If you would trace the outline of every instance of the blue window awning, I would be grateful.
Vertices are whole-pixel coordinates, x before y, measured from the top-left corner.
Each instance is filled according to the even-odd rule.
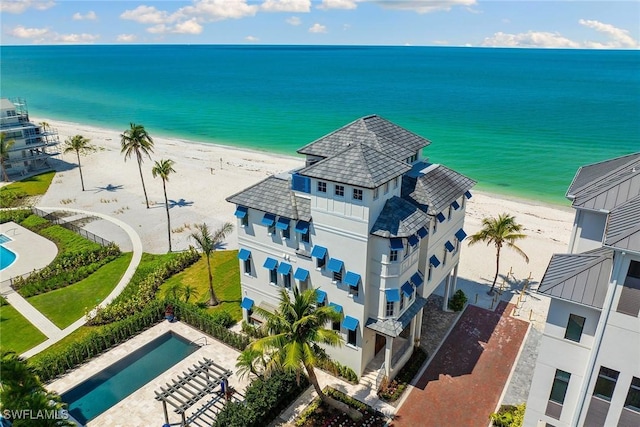
[[[411,235],[408,239],[408,243],[412,246],[416,246],[419,242],[419,238],[415,235]]]
[[[254,301],[251,299],[247,297],[244,297],[241,303],[241,307],[244,309],[249,310],[251,310],[254,304]]]
[[[344,279],[344,283],[345,283],[352,287],[357,287],[362,277],[358,274],[350,271],[348,272],[347,272],[345,277]]]
[[[277,272],[280,274],[287,275],[291,273],[292,267],[290,264],[283,262],[281,262],[278,267]]]
[[[401,287],[402,293],[407,297],[411,297],[412,293],[413,295],[414,290],[413,286],[407,281]]]
[[[309,222],[301,220],[298,220],[295,227],[295,231],[299,233],[304,234],[308,233],[309,229]]]
[[[387,300],[387,302],[396,302],[400,301],[400,293],[399,289],[386,289],[385,292]]]
[[[455,233],[455,237],[460,241],[464,240],[467,236],[466,232],[461,228]]]
[[[244,206],[238,205],[237,207],[234,215],[238,218],[243,218],[247,215],[248,209],[248,208]]]
[[[279,217],[277,222],[276,224],[276,228],[278,229],[285,230],[289,228],[290,224],[290,219],[285,217]]]
[[[319,289],[317,289],[316,292],[317,297],[317,301],[318,303],[322,303],[325,301],[326,297],[326,292]]]
[[[343,309],[342,306],[332,302],[332,303],[329,304],[329,306],[334,308],[334,310],[338,313],[342,313]]]
[[[327,253],[327,249],[324,247],[319,245],[315,245],[312,250],[311,255],[313,257],[320,259],[325,258],[325,257]]]
[[[251,254],[251,253],[249,250],[245,249],[240,249],[238,253],[238,257],[240,260],[245,261],[250,258]]]
[[[267,257],[263,265],[263,267],[268,269],[270,270],[274,270],[277,266],[278,263],[277,260],[273,259],[274,258]]]
[[[275,220],[275,215],[270,213],[265,213],[261,221],[262,224],[266,226],[271,226],[274,224]]]
[[[343,321],[342,326],[347,329],[351,331],[355,331],[357,328],[359,323],[358,319],[354,318],[350,316],[345,316],[345,318]]]
[[[402,239],[400,238],[392,238],[390,241],[390,246],[392,250],[402,250],[404,249],[404,245]]]
[[[330,271],[338,273],[342,271],[344,265],[343,261],[331,257],[327,265],[327,269]]]
[[[297,268],[295,272],[294,277],[295,279],[301,281],[305,281],[307,280],[309,275],[309,271],[303,268]]]
[[[430,264],[437,268],[440,264],[440,262],[436,255],[432,255],[430,258]]]
[[[420,238],[424,238],[428,235],[428,231],[425,227],[421,227],[417,232],[417,234]]]
[[[441,212],[439,213],[438,213],[436,217],[437,217],[437,218],[440,223],[444,222],[446,218],[444,214]]]
[[[444,245],[446,249],[450,252],[453,252],[455,249],[454,245],[449,241],[446,241]]]
[[[460,204],[456,201],[453,201],[451,205],[454,208],[452,209],[458,210],[460,208]]]
[[[421,275],[417,272],[413,274],[410,279],[413,284],[417,287],[418,287],[423,283],[423,279]]]
[[[466,191],[464,194],[468,200],[469,199],[472,197],[472,193],[471,195],[470,191]]]

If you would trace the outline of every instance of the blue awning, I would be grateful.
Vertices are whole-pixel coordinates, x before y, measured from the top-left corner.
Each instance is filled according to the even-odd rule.
[[[345,318],[343,321],[342,326],[347,329],[351,331],[355,331],[357,328],[359,323],[358,319],[354,318],[350,316],[345,316]]]
[[[341,272],[343,268],[344,263],[340,259],[331,258],[330,259],[327,265],[327,269],[330,271],[335,272]]]
[[[274,270],[277,266],[278,263],[277,260],[273,259],[274,258],[267,257],[263,265],[263,267],[268,269],[270,270]]]
[[[303,268],[297,268],[295,273],[294,276],[295,279],[301,281],[305,281],[307,280],[309,275],[309,271]]]
[[[350,271],[348,272],[347,272],[345,277],[344,279],[344,283],[345,283],[352,287],[357,287],[362,277],[358,274]]]
[[[401,289],[404,295],[408,297],[409,297],[413,294],[414,290],[413,286],[407,281],[401,287]]]
[[[274,224],[275,220],[275,215],[270,213],[265,213],[261,221],[262,224],[266,226],[271,226]]]
[[[319,245],[315,245],[312,250],[311,255],[313,257],[320,259],[325,258],[325,257],[327,253],[327,249],[324,247]]]
[[[291,273],[292,267],[290,264],[283,262],[281,262],[278,267],[278,268],[277,272],[280,274],[287,275]]]
[[[411,235],[408,239],[408,243],[412,246],[414,246],[418,244],[419,242],[419,238],[415,235]]]
[[[326,292],[319,289],[317,289],[316,292],[317,297],[317,301],[318,303],[322,303],[325,301],[326,297]]]
[[[455,210],[458,210],[460,208],[460,204],[456,201],[453,201],[451,205]]]
[[[402,250],[404,249],[404,245],[402,239],[400,238],[392,238],[390,242],[390,246],[392,250]]]
[[[300,219],[297,223],[296,222],[295,231],[302,234],[306,234],[309,230],[309,222],[301,220]]]
[[[338,313],[342,313],[343,309],[342,306],[332,302],[332,303],[329,304],[329,306],[334,308],[334,310]]]
[[[463,194],[468,198],[466,199],[470,199],[472,197],[472,193],[471,195],[470,191],[467,191]]]
[[[444,222],[446,218],[442,212],[438,213],[436,217],[437,217],[438,221],[442,223],[443,222]]]
[[[245,249],[240,249],[238,253],[238,258],[241,260],[245,261],[251,256],[251,252],[249,250]]]
[[[285,230],[289,228],[290,224],[290,219],[285,217],[279,217],[277,222],[276,224],[276,228],[283,230]]]
[[[418,287],[423,283],[423,279],[421,275],[417,272],[413,274],[410,279],[415,286]]]
[[[421,227],[417,232],[417,235],[421,238],[423,238],[427,236],[428,235],[428,231],[425,227]]]
[[[251,299],[247,297],[244,297],[241,303],[241,307],[244,309],[249,310],[251,310],[254,304],[254,301]]]
[[[243,218],[247,215],[248,209],[247,207],[238,205],[237,207],[234,215],[239,218]]]
[[[455,233],[455,237],[460,241],[464,240],[467,236],[466,232],[461,228]]]
[[[440,264],[440,262],[436,255],[432,255],[430,258],[430,264],[437,268]]]
[[[399,289],[386,289],[385,292],[387,300],[387,302],[396,302],[400,301],[400,293]]]
[[[446,249],[450,252],[453,252],[455,249],[454,245],[449,241],[446,241],[444,245]]]

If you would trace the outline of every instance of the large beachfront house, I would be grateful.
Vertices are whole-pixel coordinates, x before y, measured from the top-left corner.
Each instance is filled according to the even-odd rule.
[[[422,313],[427,297],[443,282],[449,294],[455,286],[461,242],[464,238],[465,199],[469,197],[474,181],[442,165],[428,163],[421,153],[430,141],[373,114],[357,120],[299,149],[298,153],[306,155],[306,166],[292,172],[269,177],[255,185],[229,197],[228,201],[237,205],[239,251],[244,317],[248,322],[261,322],[252,312],[254,304],[272,311],[278,303],[280,289],[318,288],[317,304],[331,304],[342,316],[342,321],[329,326],[340,333],[346,344],[340,348],[328,348],[327,352],[335,360],[351,368],[360,376],[377,354],[386,376],[391,379],[408,359],[420,337]],[[369,369],[381,369],[379,364]]]
[[[49,158],[59,154],[58,146],[59,142],[57,132],[49,127],[35,124],[30,122],[26,101],[22,99],[14,99],[0,98],[0,132],[4,134],[5,141],[14,141],[8,152],[3,164],[9,176],[20,176],[34,171],[50,169]]]
[[[576,211],[568,254],[557,254],[553,256],[537,292],[551,297],[549,309],[527,405],[524,426],[609,426],[640,427],[640,152],[606,161],[581,167],[566,194]]]

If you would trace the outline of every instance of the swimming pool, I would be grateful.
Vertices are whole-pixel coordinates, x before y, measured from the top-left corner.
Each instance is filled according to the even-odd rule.
[[[0,244],[12,241],[13,240],[4,234],[0,234]]]
[[[11,265],[16,260],[17,256],[14,252],[6,248],[2,245],[0,245],[0,270],[3,270]]]
[[[157,338],[68,391],[62,394],[62,401],[68,403],[69,413],[79,422],[83,424],[98,416],[137,390],[156,377],[200,348],[182,337],[172,332],[168,332]]]

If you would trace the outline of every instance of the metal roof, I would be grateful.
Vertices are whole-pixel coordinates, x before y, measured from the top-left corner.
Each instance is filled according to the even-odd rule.
[[[640,153],[635,153],[583,166],[579,168],[575,175],[573,180],[566,193],[567,198],[571,198],[578,192],[599,181],[604,177],[613,173],[628,163],[640,158]]]
[[[640,252],[640,196],[635,198],[612,210],[609,215],[605,232],[604,241],[605,245],[614,247],[618,249]]]
[[[408,237],[416,233],[422,227],[429,224],[430,220],[429,216],[413,204],[399,197],[395,196],[387,200],[381,212],[375,222],[371,230],[371,234],[386,238],[395,237]]]

